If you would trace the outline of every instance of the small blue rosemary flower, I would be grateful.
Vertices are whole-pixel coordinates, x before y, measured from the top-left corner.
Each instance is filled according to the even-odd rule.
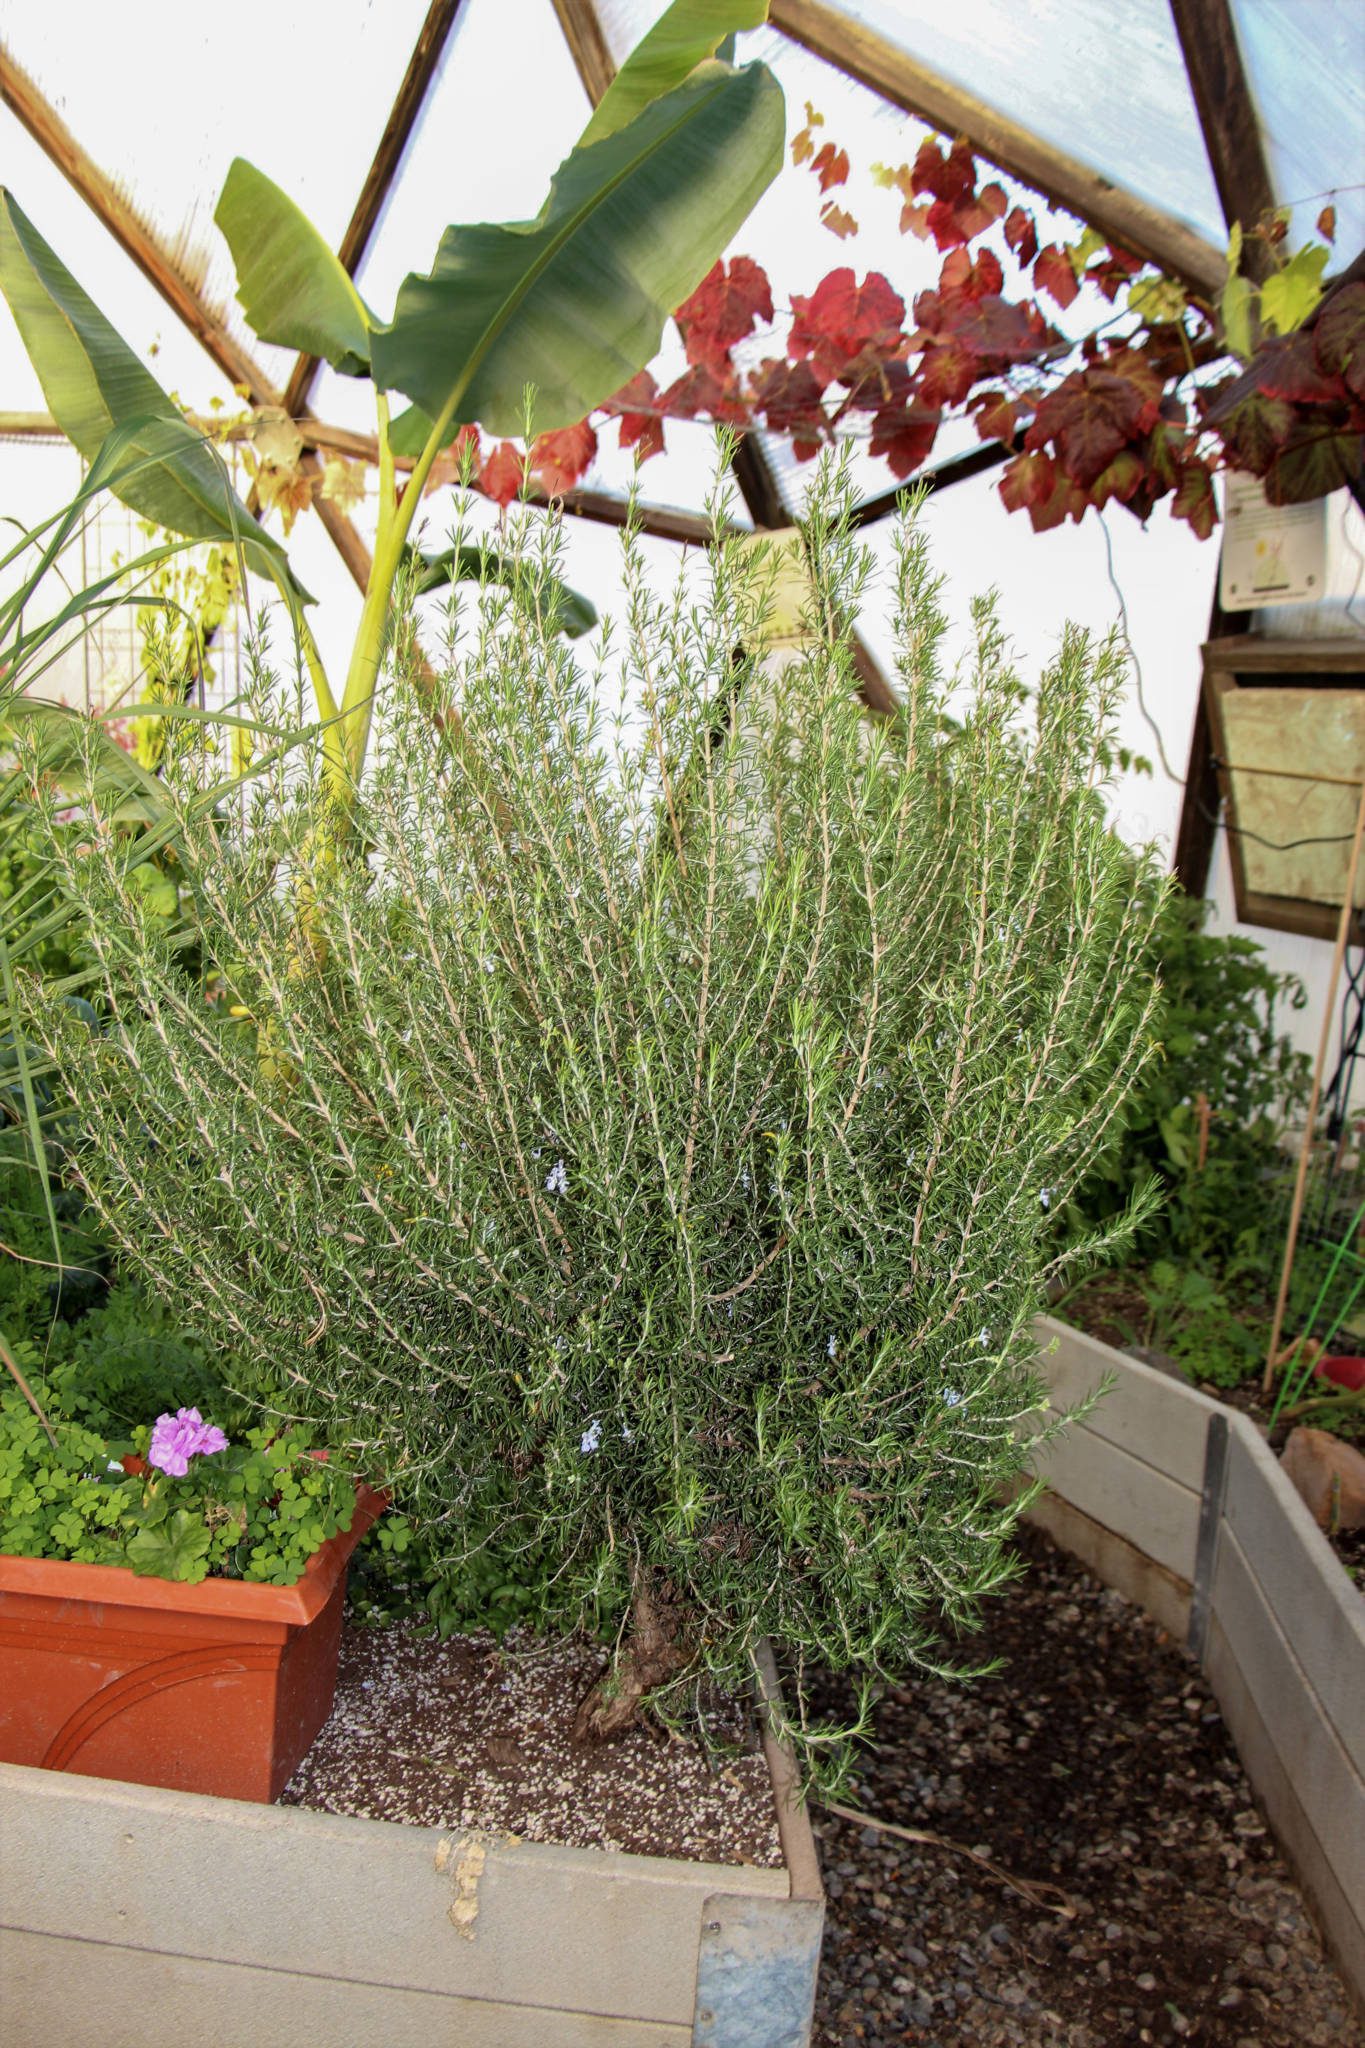
[[[964,1396],[955,1389],[949,1388],[944,1391],[943,1400],[948,1407],[956,1407],[962,1404]]]
[[[602,1426],[599,1419],[594,1419],[580,1438],[580,1454],[589,1455],[597,1451],[600,1446],[602,1434]]]
[[[553,1195],[567,1195],[568,1191],[567,1171],[563,1160],[558,1158],[547,1176],[545,1182],[545,1191]]]

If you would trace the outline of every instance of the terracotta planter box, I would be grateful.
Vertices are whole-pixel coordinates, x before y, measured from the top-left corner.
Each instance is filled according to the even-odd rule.
[[[279,1795],[330,1711],[335,1685],[347,1561],[385,1503],[381,1495],[362,1487],[350,1530],[333,1536],[310,1560],[301,1580],[289,1588],[210,1578],[195,1586],[138,1575],[125,1568],[0,1556],[0,1761],[243,1800],[271,1801]]]
[[[370,2041],[399,2048],[808,2048],[824,1907],[814,1845],[789,1754],[769,1736],[765,1744],[785,1863],[772,1870],[551,1845],[193,1796],[0,1764],[0,1979],[6,2048],[95,2040],[105,2048],[322,2048]]]

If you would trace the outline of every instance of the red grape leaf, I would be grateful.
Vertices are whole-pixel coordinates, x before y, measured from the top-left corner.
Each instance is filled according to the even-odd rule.
[[[828,425],[822,404],[823,389],[809,360],[791,364],[780,359],[766,359],[760,366],[752,381],[752,401],[755,412],[762,414],[772,432],[791,435],[798,459],[809,459],[828,432]]]
[[[1187,521],[1200,539],[1207,539],[1218,522],[1216,501],[1208,468],[1201,462],[1195,461],[1184,467],[1172,506],[1173,516]]]
[[[981,362],[977,355],[959,339],[952,335],[930,341],[923,354],[920,373],[920,394],[926,404],[939,407],[958,404],[965,400],[981,371]]]
[[[1146,464],[1138,451],[1130,447],[1122,450],[1096,480],[1091,490],[1091,499],[1096,508],[1101,508],[1113,497],[1126,504],[1132,500],[1148,473]]]
[[[465,450],[471,451],[472,468],[471,473],[477,485],[481,456],[480,430],[473,422],[462,425],[453,442],[438,454],[430,470],[423,495],[428,495],[446,485],[461,482],[464,472]]]
[[[1340,379],[1336,375],[1325,373],[1319,362],[1315,329],[1308,327],[1266,342],[1258,353],[1254,365],[1258,389],[1267,396],[1310,405],[1339,404],[1343,395]]]
[[[846,183],[849,175],[850,165],[847,152],[835,146],[832,142],[827,142],[815,155],[811,164],[811,170],[818,178],[821,194],[826,193],[834,187]]]
[[[727,368],[731,347],[748,336],[759,321],[771,322],[774,311],[770,284],[766,272],[753,259],[740,255],[727,262],[718,261],[675,314],[691,364],[705,364],[719,372]]]
[[[1086,368],[1072,373],[1039,407],[1025,443],[1032,450],[1054,441],[1061,468],[1070,480],[1087,491],[1125,445],[1152,430],[1159,417],[1160,386],[1130,350],[1126,358],[1114,358],[1115,366]],[[1122,360],[1130,367],[1126,375],[1116,365]]]
[[[1069,254],[1060,246],[1053,244],[1042,250],[1033,264],[1032,276],[1035,288],[1046,291],[1063,310],[1070,306],[1079,294],[1079,287]]]
[[[958,138],[946,153],[932,137],[927,137],[921,145],[911,172],[911,189],[915,195],[930,194],[934,199],[951,204],[973,190],[976,183],[976,164],[970,147],[964,138]]]
[[[1262,477],[1295,426],[1295,411],[1288,402],[1252,393],[1219,424],[1219,432],[1235,466]]]
[[[841,239],[846,239],[858,232],[858,223],[855,217],[831,201],[826,201],[820,212],[821,225]]]
[[[1031,525],[1036,533],[1059,527],[1067,518],[1079,524],[1091,502],[1087,493],[1065,476],[1058,474],[1051,496],[1043,503],[1029,505]]]
[[[506,506],[521,491],[525,467],[525,458],[510,440],[502,440],[485,461],[478,474],[478,484],[481,491],[501,506]]]
[[[1365,442],[1358,428],[1330,424],[1312,416],[1298,419],[1287,441],[1278,451],[1263,475],[1266,498],[1273,504],[1284,505],[1322,497],[1359,479],[1365,462]]]
[[[1046,340],[1048,332],[1035,307],[1021,305],[999,298],[988,298],[964,308],[946,324],[946,330],[979,358],[979,373],[993,374],[995,370],[983,370],[987,363],[996,366],[1025,359],[1035,354]]]
[[[680,418],[694,418],[702,414],[717,420],[728,420],[742,423],[746,417],[746,408],[734,379],[732,367],[727,357],[722,375],[709,365],[695,365],[671,384],[660,396],[659,408],[664,415]]]
[[[1353,283],[1332,294],[1322,308],[1313,328],[1316,356],[1322,370],[1340,378],[1354,397],[1365,402],[1365,283]]]
[[[1056,468],[1050,456],[1040,450],[1018,456],[1003,469],[998,488],[1008,511],[1031,509],[1036,504],[1046,502],[1052,495],[1056,479]]]
[[[942,265],[937,291],[945,312],[951,312],[963,304],[999,295],[1003,288],[1003,272],[997,257],[988,249],[980,251],[974,261],[964,247],[951,251]]]
[[[841,268],[828,274],[809,297],[793,295],[793,319],[786,349],[793,360],[811,359],[823,384],[841,378],[844,370],[870,347],[891,354],[900,343],[905,304],[882,274],[869,271],[860,287],[852,268]]]
[[[976,395],[971,402],[971,410],[975,416],[978,433],[983,441],[997,440],[1008,443],[1013,439],[1017,422],[1016,408],[1010,397],[1002,391],[990,389]]]
[[[942,416],[939,409],[912,403],[902,408],[887,408],[875,416],[869,452],[874,456],[883,456],[897,480],[903,480],[919,469],[932,451]]]
[[[650,371],[644,368],[606,403],[602,409],[619,420],[619,445],[624,449],[635,447],[642,462],[664,451],[665,441],[657,384]]]
[[[1103,260],[1092,265],[1086,272],[1087,281],[1095,283],[1110,303],[1114,301],[1120,289],[1143,269],[1142,262],[1111,246]]]
[[[546,491],[552,497],[561,496],[576,485],[590,465],[597,451],[598,441],[595,429],[585,420],[565,428],[546,432],[537,437],[531,449],[530,460]]]
[[[1008,203],[1002,187],[993,183],[982,188],[979,193],[970,190],[957,199],[937,199],[929,206],[925,224],[940,250],[947,250],[970,242],[983,233],[1004,214]]]
[[[1023,206],[1016,206],[1009,213],[1005,223],[1004,235],[1007,246],[1013,251],[1021,265],[1026,268],[1032,264],[1038,252],[1038,241],[1036,225],[1032,216]]]

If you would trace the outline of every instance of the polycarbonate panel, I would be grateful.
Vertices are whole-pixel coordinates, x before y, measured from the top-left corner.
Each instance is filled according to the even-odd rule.
[[[378,232],[358,277],[362,290],[381,318],[389,318],[399,286],[409,271],[430,271],[442,232],[450,223],[533,219],[545,199],[551,177],[586,125],[591,110],[549,0],[465,0]]]
[[[844,8],[922,64],[1119,185],[1158,206],[1215,242],[1223,240],[1222,218],[1168,0],[1027,0],[853,0]]]
[[[284,384],[293,358],[252,338],[235,304],[231,257],[211,218],[231,159],[241,154],[279,182],[335,247],[349,221],[426,13],[426,0],[330,0],[325,7],[280,5],[280,0],[239,0],[228,10],[174,0],[122,0],[118,6],[53,5],[51,0],[6,0],[0,23],[7,50],[29,73],[97,166],[116,182],[276,384]]]
[[[1297,244],[1311,236],[1316,218],[1328,202],[1336,207],[1338,268],[1350,262],[1365,243],[1365,6],[1328,0],[1235,0],[1233,9],[1241,52],[1257,111],[1276,199],[1294,211],[1291,240]]]
[[[190,409],[207,410],[211,399],[218,398],[229,411],[240,411],[241,402],[199,343],[11,113],[0,106],[0,164],[11,195],[77,281],[165,388],[177,394]],[[36,371],[30,363],[6,301],[0,295],[0,411],[45,410],[46,404]],[[12,509],[6,501],[3,459],[0,453],[0,514]]]

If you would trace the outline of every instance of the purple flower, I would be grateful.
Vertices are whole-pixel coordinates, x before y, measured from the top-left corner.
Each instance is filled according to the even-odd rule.
[[[191,1457],[214,1454],[227,1448],[227,1439],[221,1429],[204,1422],[197,1408],[180,1408],[175,1415],[161,1414],[155,1422],[148,1453],[148,1462],[172,1476],[181,1477],[187,1474]]]

